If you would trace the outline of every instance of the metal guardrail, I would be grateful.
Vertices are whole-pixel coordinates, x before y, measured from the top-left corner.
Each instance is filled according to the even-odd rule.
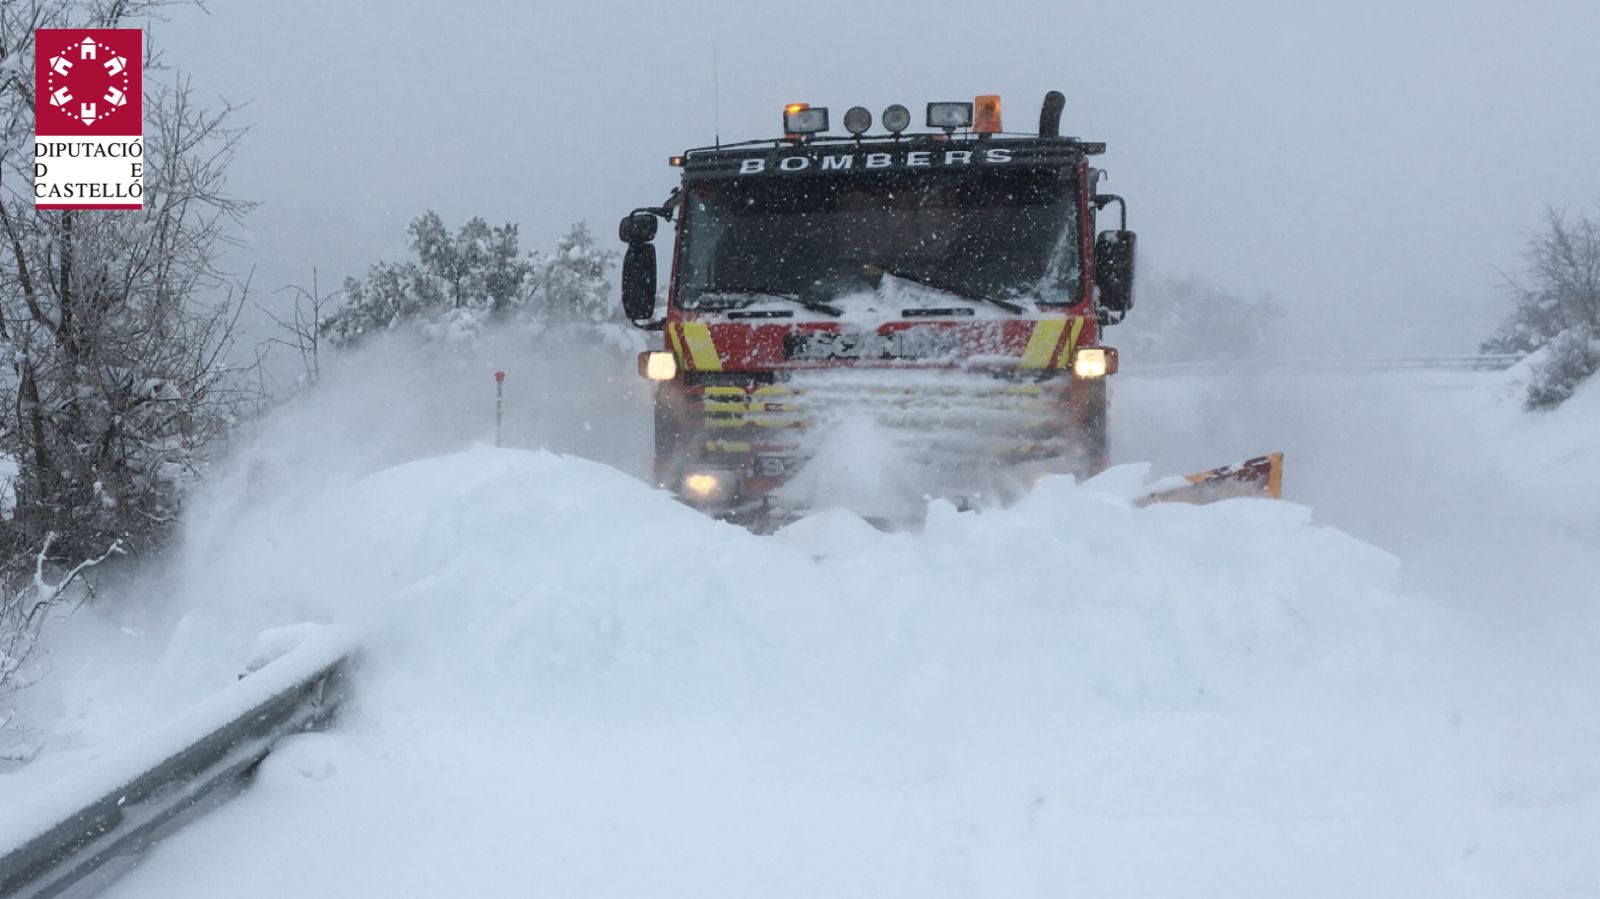
[[[1406,357],[1366,360],[1356,363],[1376,370],[1428,369],[1479,371],[1495,371],[1509,369],[1526,358],[1524,354],[1492,354],[1487,355],[1438,356],[1424,357]]]
[[[293,648],[126,748],[94,763],[41,794],[7,808],[0,829],[0,899],[23,899],[86,894],[103,886],[137,860],[137,854],[194,817],[236,795],[280,738],[329,726],[341,705],[354,655],[351,643],[337,631],[317,629]]]
[[[1421,370],[1450,371],[1495,371],[1508,369],[1524,359],[1522,354],[1499,354],[1346,359],[1260,358],[1141,364],[1124,362],[1122,373],[1137,375],[1243,372],[1278,370],[1325,373]]]

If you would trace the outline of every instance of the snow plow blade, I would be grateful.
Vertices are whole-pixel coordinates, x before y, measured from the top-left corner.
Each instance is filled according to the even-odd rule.
[[[1141,507],[1160,502],[1182,502],[1194,504],[1204,504],[1230,498],[1254,496],[1280,499],[1282,493],[1283,453],[1279,452],[1250,459],[1239,463],[1186,476],[1182,480],[1174,479],[1170,485],[1157,484],[1152,491],[1135,502]]]

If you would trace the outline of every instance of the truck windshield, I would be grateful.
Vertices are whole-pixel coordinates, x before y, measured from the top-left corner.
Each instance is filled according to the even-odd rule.
[[[685,229],[679,264],[676,302],[683,308],[718,308],[745,305],[768,295],[822,302],[873,287],[884,272],[967,298],[1031,299],[1045,304],[1072,304],[1080,295],[1075,179],[1069,170],[1019,167],[1015,169],[900,171],[842,176],[769,176],[687,184],[685,192]]]

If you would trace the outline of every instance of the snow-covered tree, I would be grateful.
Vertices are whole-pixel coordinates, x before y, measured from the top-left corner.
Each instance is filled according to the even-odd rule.
[[[411,327],[427,338],[448,342],[468,341],[490,323],[521,323],[538,332],[551,327],[602,326],[620,322],[620,304],[610,277],[620,254],[598,248],[586,223],[578,222],[559,241],[553,254],[519,254],[517,224],[491,228],[482,218],[473,218],[452,234],[437,213],[427,211],[409,226],[415,259],[396,263],[378,262],[363,279],[347,278],[341,307],[323,321],[321,332],[334,347],[349,347],[367,337],[400,327]]]
[[[1600,369],[1600,333],[1587,326],[1577,326],[1562,331],[1537,352],[1531,362],[1528,383],[1527,404],[1530,408],[1543,409],[1554,408],[1569,398],[1580,384]]]
[[[34,120],[33,41],[35,28],[126,27],[160,14],[163,3],[128,0],[112,3],[40,0],[0,4],[0,265],[0,455],[15,461],[14,505],[0,530],[0,559],[34,558],[47,541],[54,559],[77,560],[98,556],[116,542],[135,550],[158,546],[171,529],[186,485],[201,467],[207,444],[231,426],[236,410],[223,361],[238,308],[219,299],[226,279],[215,264],[231,223],[249,206],[226,195],[223,178],[240,132],[230,127],[230,110],[212,111],[197,104],[188,81],[160,85],[156,57],[146,59],[144,208],[140,210],[36,210],[31,188]]]
[[[620,257],[617,251],[599,249],[586,222],[577,222],[558,242],[555,252],[540,261],[537,289],[538,311],[555,322],[600,324],[620,320],[620,298],[613,289],[608,276]]]
[[[375,334],[406,325],[443,336],[477,329],[486,317],[507,315],[527,302],[535,264],[518,253],[518,226],[509,223],[495,229],[476,216],[452,234],[437,214],[429,209],[409,226],[416,261],[380,262],[371,267],[364,279],[347,278],[343,305],[323,323],[322,332],[335,347],[347,347]]]
[[[30,557],[14,556],[0,561],[0,698],[24,685],[26,667],[35,650],[41,630],[56,605],[74,589],[87,589],[87,585],[77,584],[85,571],[103,562],[111,555],[122,551],[119,543],[114,543],[99,557],[78,562],[69,569],[52,564],[55,534],[45,536],[38,551]],[[62,567],[61,573],[52,584],[46,571],[52,567]]]
[[[434,277],[445,299],[453,308],[484,307],[495,313],[507,313],[522,297],[523,288],[533,267],[518,255],[518,225],[510,223],[493,229],[481,218],[475,217],[462,226],[454,236],[450,235],[439,216],[430,210],[412,224],[413,247],[424,270]]]
[[[1523,273],[1507,278],[1507,286],[1516,306],[1497,332],[1481,346],[1484,353],[1536,353],[1530,367],[1527,402],[1531,408],[1552,408],[1568,398],[1577,385],[1600,369],[1600,222],[1580,213],[1575,219],[1551,208],[1542,229],[1529,235]]]

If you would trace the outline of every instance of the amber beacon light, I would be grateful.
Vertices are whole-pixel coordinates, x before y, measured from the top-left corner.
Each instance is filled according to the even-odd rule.
[[[1001,115],[1001,98],[997,95],[980,95],[975,98],[974,105],[974,121],[972,129],[976,134],[994,134],[1002,132]]]

